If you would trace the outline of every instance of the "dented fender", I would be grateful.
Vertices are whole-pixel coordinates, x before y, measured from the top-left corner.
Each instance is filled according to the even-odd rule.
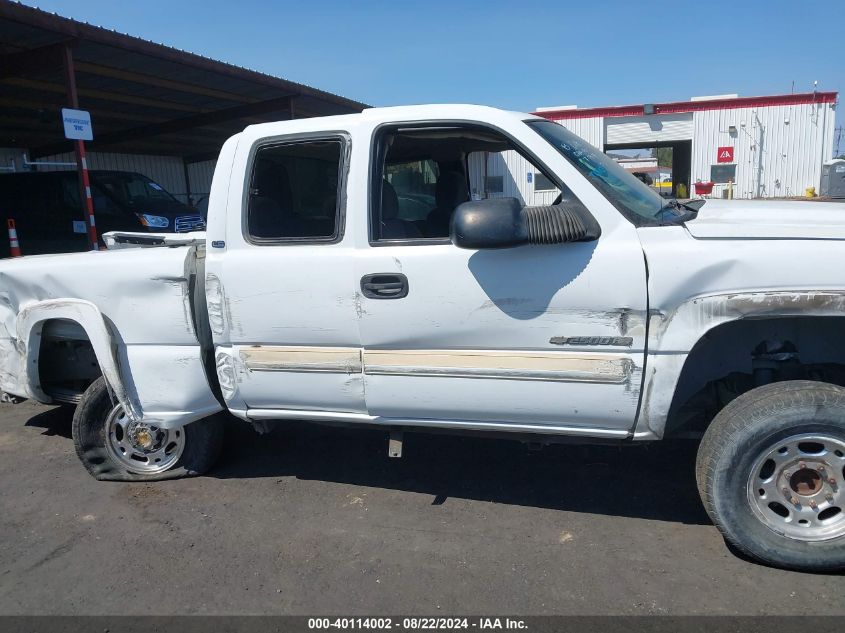
[[[38,369],[41,331],[45,322],[54,319],[64,319],[78,323],[84,330],[92,346],[107,386],[115,399],[121,404],[132,419],[140,419],[141,409],[137,399],[131,396],[120,370],[115,343],[103,316],[99,309],[91,302],[79,299],[51,299],[26,304],[20,310],[16,323],[16,348],[19,365],[19,383],[25,390],[28,397],[43,402],[50,402],[51,398],[41,390]]]
[[[140,248],[19,258],[0,262],[0,352],[5,352],[0,359],[0,390],[44,402],[51,403],[50,388],[39,384],[38,360],[42,330],[48,320],[65,320],[76,323],[85,332],[100,370],[116,402],[120,403],[132,419],[142,419],[161,428],[176,428],[221,410],[204,367],[204,353],[197,328],[204,325],[205,307],[195,312],[193,300],[197,270],[202,248],[191,246],[178,246],[171,248]]]
[[[699,340],[716,327],[735,320],[803,316],[845,316],[845,289],[839,290],[789,290],[734,292],[695,297],[684,302],[669,313],[654,311],[650,314],[649,323],[647,366],[642,405],[635,431],[635,438],[663,437],[669,412],[680,376],[690,352]]]

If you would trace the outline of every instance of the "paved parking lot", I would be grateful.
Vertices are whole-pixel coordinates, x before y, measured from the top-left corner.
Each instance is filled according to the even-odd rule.
[[[489,439],[422,435],[406,437],[404,459],[389,460],[384,433],[292,425],[261,438],[240,422],[230,423],[223,461],[203,478],[150,484],[98,483],[78,464],[70,437],[70,414],[64,410],[28,404],[0,406],[0,613],[168,614],[173,613],[230,614],[294,613],[381,614],[413,613],[466,614],[832,614],[845,612],[845,576],[809,575],[771,569],[742,560],[728,550],[700,507],[692,475],[693,446],[686,443],[633,448],[556,446],[534,454],[517,443]]]

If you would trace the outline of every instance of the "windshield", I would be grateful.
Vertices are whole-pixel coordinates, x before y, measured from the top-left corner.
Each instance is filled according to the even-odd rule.
[[[532,128],[561,154],[603,194],[619,211],[636,224],[641,224],[644,219],[656,223],[667,202],[661,196],[637,178],[625,170],[605,154],[562,126],[552,121],[532,121],[525,121]]]
[[[164,202],[173,203],[177,200],[159,185],[141,174],[127,173],[101,173],[94,177],[95,184],[107,192],[120,203],[134,207],[152,202]]]

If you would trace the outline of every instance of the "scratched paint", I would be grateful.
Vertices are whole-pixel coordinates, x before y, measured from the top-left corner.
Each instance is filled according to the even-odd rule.
[[[352,348],[289,347],[267,346],[254,346],[240,349],[240,357],[246,369],[254,371],[278,371],[360,373],[362,365],[361,350]]]
[[[635,366],[627,357],[606,354],[590,355],[562,352],[513,352],[498,350],[364,350],[348,348],[252,346],[240,349],[239,355],[244,368],[249,371],[312,372],[357,373],[391,375],[421,375],[453,377],[494,378],[518,380],[546,380],[620,383],[629,382]]]
[[[215,359],[216,369],[218,379],[224,399],[228,401],[231,400],[235,393],[237,388],[234,364],[232,357],[228,352],[222,350],[217,352]]]
[[[576,354],[561,352],[514,352],[490,350],[367,350],[364,354],[364,370],[366,374],[438,376],[449,377],[506,379],[612,383],[627,383],[633,368],[633,362],[625,356]]]
[[[224,333],[226,321],[225,321],[224,298],[222,285],[218,277],[213,274],[206,274],[205,287],[206,299],[209,322],[213,333],[220,334]]]
[[[845,313],[845,290],[839,266],[831,264],[841,259],[842,242],[835,239],[812,239],[815,228],[835,221],[828,208],[816,210],[815,203],[768,206],[754,201],[747,204],[758,218],[764,212],[770,214],[761,228],[739,215],[739,208],[731,212],[721,207],[712,219],[722,223],[722,238],[695,239],[682,227],[642,228],[639,233],[649,264],[649,320],[647,368],[641,414],[634,430],[637,437],[654,438],[662,436],[677,383],[689,353],[701,337],[719,325],[740,319],[763,319],[791,316],[842,317]],[[792,232],[793,239],[775,236],[771,228],[802,222],[808,225]],[[838,204],[839,218],[845,217],[845,205]],[[679,263],[678,252],[685,253]]]

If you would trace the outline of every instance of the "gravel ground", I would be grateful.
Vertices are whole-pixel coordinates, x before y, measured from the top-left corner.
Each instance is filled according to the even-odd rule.
[[[709,522],[698,500],[693,474],[694,446],[688,443],[627,447],[555,446],[536,453],[515,442],[454,436],[406,435],[404,458],[389,460],[385,433],[291,424],[267,436],[257,436],[245,424],[232,420],[227,430],[227,446],[219,466],[204,478],[147,484],[98,483],[86,473],[74,455],[68,410],[26,403],[0,406],[0,614],[476,614],[845,614],[845,575],[806,575],[772,569],[743,560],[732,553]]]

